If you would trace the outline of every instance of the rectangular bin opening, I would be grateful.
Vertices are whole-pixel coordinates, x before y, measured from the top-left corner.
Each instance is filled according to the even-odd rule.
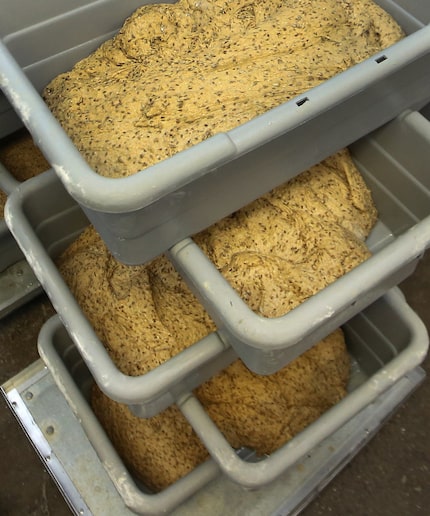
[[[296,102],[297,106],[300,107],[309,101],[309,98],[307,97],[305,97],[297,101]]]
[[[383,55],[375,59],[375,62],[379,64],[387,60],[388,59],[387,56]]]

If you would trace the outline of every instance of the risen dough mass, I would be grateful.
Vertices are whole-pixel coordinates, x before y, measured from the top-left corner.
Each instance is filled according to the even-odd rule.
[[[229,130],[313,87],[399,40],[404,33],[388,14],[370,0],[180,0],[175,4],[159,4],[144,6],[136,11],[125,23],[118,35],[104,44],[94,53],[76,65],[72,71],[58,76],[45,90],[45,100],[90,165],[100,174],[112,177],[120,177],[132,174],[197,143],[216,133]]]
[[[126,23],[118,35],[68,73],[56,78],[45,91],[46,101],[88,161],[101,174],[116,177],[132,174],[217,132],[228,130],[330,77],[401,38],[403,33],[389,16],[369,0],[323,0],[239,2],[180,0],[176,5],[143,6]],[[370,256],[364,241],[377,217],[369,191],[345,149],[193,237],[254,312],[270,318],[283,315]],[[138,375],[147,372],[214,330],[216,326],[163,255],[144,266],[127,266],[115,261],[91,226],[58,260],[60,270],[114,361],[125,374]],[[262,453],[271,453],[345,395],[350,363],[340,329],[273,376],[263,377],[253,374],[238,360],[196,390],[196,394],[233,446],[248,446]],[[175,406],[148,420],[133,417],[127,407],[114,402],[94,388],[93,408],[127,464],[142,481],[158,491],[173,482],[206,458],[207,452]]]

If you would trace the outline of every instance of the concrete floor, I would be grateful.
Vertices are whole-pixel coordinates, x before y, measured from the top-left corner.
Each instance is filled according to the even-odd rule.
[[[430,440],[428,436],[430,412],[430,380],[427,379],[359,454],[326,488],[312,504],[302,512],[306,516],[329,515],[405,516],[428,515],[430,504]],[[61,495],[5,403],[0,400],[0,514],[4,516],[65,516],[71,514]],[[36,347],[36,339],[41,326],[54,312],[48,300],[42,295],[0,322],[0,385],[38,358]],[[414,274],[403,283],[401,287],[411,305],[430,329],[430,253],[427,253]],[[430,359],[424,362],[424,367],[430,375]]]

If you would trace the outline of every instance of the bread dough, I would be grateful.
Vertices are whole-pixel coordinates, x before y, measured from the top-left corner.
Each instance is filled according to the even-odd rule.
[[[100,174],[111,177],[123,177],[134,173],[208,138],[215,133],[229,130],[300,94],[394,43],[404,36],[401,29],[388,14],[370,0],[234,0],[180,0],[174,4],[151,4],[138,9],[125,23],[117,36],[103,44],[97,51],[77,64],[72,71],[58,76],[46,88],[44,94],[45,101],[90,165]]]
[[[195,236],[195,240],[252,309],[264,317],[276,317],[284,314],[366,259],[370,254],[363,241],[376,220],[376,212],[369,191],[355,167],[347,150],[343,150]],[[127,266],[114,259],[94,229],[90,227],[66,251],[58,261],[59,268],[85,313],[121,371],[129,375],[144,374],[216,329],[213,322],[164,255],[145,265]],[[195,391],[197,395],[233,447],[247,446],[261,453],[271,453],[345,395],[349,369],[349,359],[340,329],[273,376],[264,377],[251,373],[239,360]],[[114,402],[95,389],[93,399],[93,408],[124,460],[143,482],[155,489],[164,488],[206,458],[207,453],[192,429],[175,406],[148,420],[135,418],[125,406]]]
[[[251,373],[239,359],[224,371],[196,390],[196,394],[214,421],[234,447],[248,446],[257,450],[260,454],[271,453],[316,419],[346,394],[345,387],[349,372],[349,359],[346,351],[342,332],[339,330],[329,336],[281,371],[265,378]],[[191,471],[194,467],[208,458],[208,453],[190,425],[176,406],[172,406],[151,419],[139,419],[131,413],[126,405],[113,402],[98,390],[94,388],[92,403],[95,412],[125,463],[144,484],[156,491],[161,490]]]

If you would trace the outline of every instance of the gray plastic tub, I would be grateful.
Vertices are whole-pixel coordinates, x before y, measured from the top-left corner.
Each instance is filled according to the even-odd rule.
[[[261,374],[272,373],[291,360],[378,297],[389,287],[399,283],[414,267],[417,259],[430,244],[430,177],[429,173],[430,153],[430,122],[418,112],[407,112],[373,134],[361,139],[350,147],[354,158],[372,192],[379,214],[379,221],[367,243],[373,252],[372,257],[282,317],[269,319],[256,314],[244,303],[238,294],[220,274],[214,265],[189,237],[171,248],[167,253],[172,262],[216,323],[220,335],[231,344],[250,369]]]
[[[23,254],[9,230],[3,218],[3,214],[0,212],[0,318],[5,317],[18,308],[40,294],[42,290],[39,282],[35,276],[33,271],[27,263]],[[0,188],[7,196],[21,183],[0,163]]]
[[[68,1],[43,0],[35,10],[30,0],[21,0],[12,7],[8,3],[4,10],[17,9],[16,16],[4,17],[0,24],[0,86],[71,195],[82,207],[114,255],[126,264],[142,264],[175,244],[242,206],[398,115],[407,108],[419,109],[430,97],[430,26],[425,26],[430,8],[411,0],[400,5],[396,0],[376,0],[379,4],[394,16],[409,35],[400,42],[292,100],[226,133],[220,133],[197,145],[128,178],[108,180],[92,171],[43,102],[39,93],[53,76],[68,69],[116,31],[131,12],[145,0],[122,2],[118,0],[81,1],[71,9]],[[12,127],[8,105],[3,99],[0,127]]]
[[[41,293],[42,289],[33,271],[26,261],[22,252],[15,241],[4,220],[0,220],[0,319],[6,316]]]
[[[364,409],[376,401],[379,396],[422,362],[428,349],[428,336],[424,324],[406,303],[400,291],[396,287],[346,324],[344,328],[348,348],[352,361],[352,368],[348,395],[303,431],[273,454],[258,461],[251,451],[236,451],[232,449],[196,399],[191,393],[180,396],[176,403],[203,441],[212,458],[171,486],[158,494],[152,494],[144,486],[138,485],[123,464],[92,411],[88,402],[93,378],[57,315],[50,319],[41,330],[38,343],[39,351],[57,384],[72,408],[125,504],[139,514],[160,514],[170,511],[204,486],[221,471],[227,477],[247,488],[259,488],[272,482],[309,452],[323,440]]]
[[[430,176],[427,171],[430,160],[430,122],[417,112],[407,112],[401,117],[351,146],[355,160],[371,188],[379,214],[379,221],[367,242],[375,254],[365,262],[284,316],[276,319],[261,318],[250,312],[198,249],[188,240],[175,247],[169,254],[182,271],[217,322],[218,330],[152,371],[140,377],[128,377],[121,374],[112,362],[52,260],[88,225],[88,220],[79,206],[65,190],[52,170],[20,185],[8,199],[6,206],[7,223],[100,387],[108,396],[132,406],[138,415],[151,416],[169,405],[180,393],[189,391],[233,360],[238,354],[251,369],[261,374],[268,374],[276,371],[370,304],[390,288],[412,273],[421,256],[430,244]],[[240,333],[242,328],[249,329],[247,333]],[[235,320],[242,313],[243,321]],[[258,334],[250,330],[256,326]]]

